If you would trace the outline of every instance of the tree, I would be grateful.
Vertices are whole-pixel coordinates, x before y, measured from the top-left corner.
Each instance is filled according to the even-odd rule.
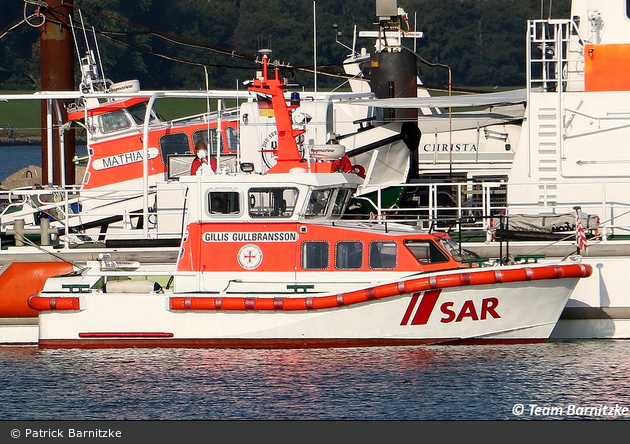
[[[313,5],[317,14],[317,67],[342,72],[341,64],[352,44],[352,30],[355,25],[361,30],[377,29],[375,0],[138,0],[133,2],[118,0],[75,0],[75,26],[80,24],[78,9],[82,14],[93,47],[92,26],[95,31],[106,77],[116,81],[139,79],[143,89],[205,89],[205,66],[210,88],[234,88],[236,81],[251,78],[257,51],[264,47],[272,49],[274,58],[299,67],[313,68]],[[547,16],[568,18],[570,0],[418,0],[398,0],[409,15],[409,27],[425,33],[425,38],[418,41],[417,54],[431,64],[443,64],[451,67],[453,84],[461,86],[523,86],[525,79],[525,34],[527,20]],[[0,63],[0,89],[35,89],[39,88],[39,70],[38,31],[26,24],[22,24],[1,39],[0,58],[12,63]],[[0,27],[5,30],[22,19],[23,0],[4,0]],[[419,74],[424,83],[447,86],[448,70],[419,64]],[[310,89],[313,85],[314,75],[296,68],[294,82]],[[343,81],[322,75],[318,78],[318,87],[329,88],[338,86]],[[373,51],[373,42],[359,39],[356,47]],[[79,32],[77,42],[81,56],[85,54],[84,36]],[[346,47],[335,42],[334,23],[342,34],[339,39]]]

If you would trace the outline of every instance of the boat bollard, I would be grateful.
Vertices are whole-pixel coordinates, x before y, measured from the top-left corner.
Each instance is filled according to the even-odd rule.
[[[24,236],[24,220],[22,219],[16,219],[14,223],[14,229],[12,230],[7,230],[8,235],[9,234],[13,234],[15,238],[15,245],[18,246],[23,246],[24,244],[23,240]]]
[[[40,244],[43,246],[47,246],[51,245],[51,234],[59,234],[59,228],[50,228],[50,219],[46,218],[42,218],[40,222],[41,226],[25,227],[25,223],[23,219],[16,219],[14,222],[14,227],[11,229],[7,229],[7,234],[15,235],[14,236],[16,246],[24,246],[24,239],[26,234],[40,234]]]

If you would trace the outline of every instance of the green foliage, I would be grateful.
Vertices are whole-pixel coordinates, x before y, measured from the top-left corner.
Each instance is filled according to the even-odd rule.
[[[14,127],[14,133],[15,137],[38,137],[41,133],[41,102],[38,100],[16,100],[8,102],[0,102],[0,133],[4,130],[9,122]],[[25,91],[14,91],[17,93],[29,94],[31,92]]]
[[[312,67],[314,62],[313,12],[315,5],[317,30],[317,67],[342,72],[341,63],[352,46],[354,25],[359,30],[376,30],[375,0],[133,0],[74,0],[75,12],[73,19],[76,26],[80,24],[79,9],[87,27],[90,46],[95,49],[92,27],[96,33],[105,76],[115,82],[139,78],[142,89],[205,89],[207,73],[208,88],[235,88],[237,83],[251,77],[257,52],[261,48],[272,48],[274,58],[297,66]],[[451,66],[453,86],[520,86],[524,84],[526,20],[542,16],[568,17],[570,0],[543,2],[547,9],[551,4],[554,9],[541,11],[541,0],[398,0],[409,16],[409,27],[425,33],[425,38],[418,41],[416,52],[425,61]],[[29,89],[39,89],[39,30],[22,23],[0,40],[0,90]],[[23,19],[24,0],[3,0],[3,12],[0,18],[0,33]],[[445,69],[419,64],[419,75],[425,84],[447,85],[448,75]],[[296,69],[294,83],[312,89],[314,77],[311,73]],[[343,81],[320,75],[317,79],[321,89],[337,87]],[[85,39],[81,30],[76,30],[80,57],[85,54]],[[359,38],[356,49],[373,50],[373,42]],[[334,23],[338,26],[340,44],[335,43]],[[75,67],[77,85],[79,76],[77,63]]]

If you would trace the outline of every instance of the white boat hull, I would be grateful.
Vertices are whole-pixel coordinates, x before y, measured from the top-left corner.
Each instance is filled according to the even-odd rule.
[[[543,342],[548,339],[575,284],[575,278],[565,278],[561,286],[556,279],[477,286],[469,288],[457,287],[395,296],[334,308],[290,311],[220,310],[174,310],[170,308],[171,293],[130,294],[88,293],[80,295],[80,310],[60,311],[41,311],[39,315],[39,346],[43,348],[74,347],[94,348],[120,347],[290,347],[412,345],[444,343],[495,342],[503,343]]]
[[[0,318],[0,345],[11,345],[15,346],[20,345],[37,345],[39,333],[38,320],[37,316],[32,318]]]

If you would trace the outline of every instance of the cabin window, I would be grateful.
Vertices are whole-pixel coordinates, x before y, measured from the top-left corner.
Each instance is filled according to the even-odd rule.
[[[329,264],[329,246],[328,242],[318,241],[306,241],[302,243],[302,258],[301,256],[302,269],[307,270],[320,270],[327,269]]]
[[[232,191],[209,191],[207,194],[207,213],[211,215],[230,214],[232,215],[241,213],[240,204],[239,193]]]
[[[450,238],[440,238],[436,239],[439,244],[443,249],[447,251],[450,256],[457,261],[461,262],[466,258],[474,258],[475,256],[466,251],[462,249],[461,254],[460,253],[460,246],[453,239],[449,237]]]
[[[190,142],[187,134],[182,132],[178,133],[165,134],[159,138],[159,145],[163,161],[166,166],[167,163],[167,159],[169,155],[190,153]],[[190,163],[188,166],[188,173],[190,170]],[[192,156],[188,162],[192,162]]]
[[[335,198],[333,206],[332,215],[335,216],[342,216],[344,211],[350,194],[350,190],[346,189],[338,189]]]
[[[146,103],[140,103],[127,108],[134,121],[138,125],[143,125],[146,111],[147,105]],[[158,120],[157,114],[151,109],[150,118],[150,124]]]
[[[209,152],[208,154],[216,156],[217,150],[217,133],[216,128],[212,128],[208,129],[198,130],[193,133],[193,147],[198,140],[202,140],[206,142]]]
[[[370,243],[369,254],[369,265],[371,269],[395,269],[397,262],[397,244],[393,241],[374,241]]]
[[[131,127],[131,123],[123,110],[118,110],[106,113],[99,116],[99,125],[103,133],[110,133],[126,129]]]
[[[299,193],[297,188],[270,187],[268,188],[251,188],[248,192],[248,209],[250,218],[291,218],[294,212],[296,203]]]
[[[341,241],[336,244],[335,259],[335,267],[338,269],[345,269],[350,270],[362,268],[363,262],[363,243],[359,241]]]
[[[238,134],[236,128],[229,126],[225,127],[225,137],[227,148],[230,153],[236,154],[238,150]]]
[[[308,218],[324,217],[326,214],[326,210],[328,206],[333,189],[321,189],[319,190],[312,190],[309,198],[307,207],[305,215],[307,219]]]
[[[404,244],[414,256],[419,263],[425,265],[435,263],[449,262],[449,258],[433,241],[427,240],[405,240]]]

